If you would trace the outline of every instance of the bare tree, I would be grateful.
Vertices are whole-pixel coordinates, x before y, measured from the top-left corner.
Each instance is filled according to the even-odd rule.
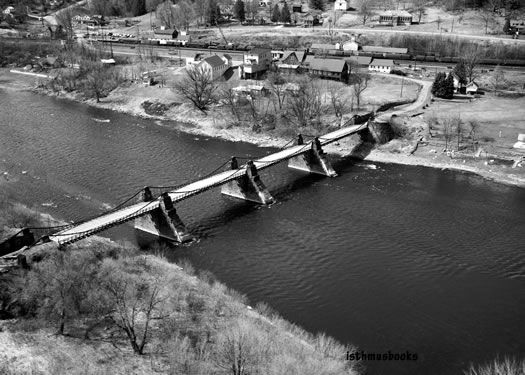
[[[456,129],[455,124],[454,118],[450,117],[443,119],[442,125],[443,131],[443,136],[445,140],[445,150],[448,151],[449,145],[449,144],[452,140]]]
[[[245,7],[246,15],[250,17],[252,20],[253,23],[255,20],[255,16],[256,16],[258,12],[259,2],[255,0],[246,0],[245,3]]]
[[[427,1],[425,0],[414,0],[413,5],[414,9],[418,16],[418,23],[422,22],[421,21],[422,16],[425,14]]]
[[[287,90],[286,89],[286,80],[280,72],[276,71],[273,71],[268,74],[267,79],[269,83],[271,92],[277,100],[278,108],[280,110],[282,110],[285,102]]]
[[[493,8],[489,6],[488,6],[481,8],[478,12],[478,16],[483,23],[484,23],[485,30],[485,34],[488,34],[488,30],[489,26],[493,25],[495,21],[495,14]]]
[[[58,334],[64,334],[67,322],[79,316],[85,310],[90,309],[86,302],[88,293],[92,286],[92,281],[97,269],[91,252],[87,251],[73,255],[67,252],[56,251],[50,254],[44,261],[37,264],[24,280],[23,290],[21,291],[22,299],[26,305],[35,309],[38,315],[46,321],[58,324]]]
[[[357,108],[359,109],[363,92],[368,88],[368,84],[370,79],[370,74],[366,73],[361,73],[359,74],[353,75],[354,79],[352,87],[356,100],[357,104]]]
[[[87,72],[83,90],[84,95],[89,98],[96,98],[97,103],[100,102],[100,99],[107,96],[110,92],[118,86],[121,80],[119,72],[113,67],[108,67],[101,63],[95,62],[94,63],[86,64],[82,69]]]
[[[268,344],[268,339],[263,332],[254,331],[250,325],[242,321],[239,324],[220,334],[218,338],[216,359],[218,367],[227,371],[232,375],[244,375],[261,373],[265,373],[264,368],[270,357],[270,348]]]
[[[192,22],[194,21],[196,16],[193,8],[190,2],[186,0],[181,0],[177,5],[178,16],[176,22],[179,28],[182,29],[182,28],[187,30]]]
[[[352,74],[358,70],[359,66],[355,60],[346,60],[347,65],[348,69],[349,80],[353,79],[352,78]]]
[[[469,83],[477,77],[478,73],[476,69],[483,54],[482,50],[476,46],[472,46],[464,52],[461,60],[464,64],[466,77]]]
[[[464,129],[464,125],[460,117],[458,116],[453,118],[453,125],[455,130],[457,141],[457,151],[461,150],[460,149],[460,146],[463,136]]]
[[[346,90],[338,84],[331,82],[328,86],[328,91],[331,104],[334,111],[335,116],[340,120],[348,106],[348,98],[345,94]]]
[[[500,65],[499,65],[497,66],[496,66],[490,78],[490,84],[496,93],[500,91],[506,87],[507,83],[504,72],[503,71]]]
[[[440,16],[439,15],[437,19],[436,20],[437,28],[439,31],[441,23],[443,22]]]
[[[89,2],[90,8],[92,13],[95,14],[103,16],[108,16],[110,8],[111,5],[109,1],[105,0],[92,0]]]
[[[71,7],[66,7],[56,13],[56,19],[58,24],[64,32],[68,40],[72,40],[74,35],[73,20],[73,12]]]
[[[160,21],[162,25],[168,28],[172,28],[175,27],[175,23],[178,15],[175,7],[171,1],[167,0],[158,5],[156,9],[156,18]]]
[[[357,5],[358,10],[358,14],[361,18],[362,20],[362,24],[365,25],[365,24],[373,15],[374,0],[358,0]]]
[[[299,126],[309,126],[314,120],[318,121],[323,108],[322,103],[321,92],[315,83],[315,81],[305,78],[299,80],[295,83],[299,86],[290,97],[288,101],[288,107],[294,121]]]
[[[211,74],[208,73],[198,68],[194,68],[190,69],[186,69],[186,76],[174,85],[175,91],[193,103],[196,108],[206,114],[210,105],[216,101],[215,95],[218,87],[216,83],[212,79]]]
[[[231,112],[234,117],[239,121],[241,120],[240,114],[237,107],[238,107],[238,103],[237,96],[235,92],[231,86],[226,86],[221,89],[220,94],[223,103],[227,105]]]
[[[118,261],[106,259],[102,265],[99,276],[101,285],[107,293],[111,309],[109,316],[113,323],[125,333],[135,354],[143,355],[145,346],[151,338],[151,324],[154,319],[161,319],[165,299],[163,295],[164,283],[160,272],[150,265],[149,273],[138,273],[131,267],[125,267]]]

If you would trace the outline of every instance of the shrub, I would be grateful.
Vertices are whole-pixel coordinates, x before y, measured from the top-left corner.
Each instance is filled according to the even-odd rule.
[[[463,372],[466,375],[521,375],[525,374],[525,360],[518,360],[514,358],[505,357],[502,361],[498,357],[490,363],[483,365],[476,366],[471,364],[468,370]]]

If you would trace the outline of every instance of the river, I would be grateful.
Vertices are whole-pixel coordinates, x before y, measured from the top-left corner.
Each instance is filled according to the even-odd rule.
[[[427,168],[351,161],[333,157],[339,177],[331,179],[289,170],[284,163],[262,173],[262,178],[278,202],[267,208],[222,196],[217,188],[181,203],[177,211],[198,240],[187,246],[174,246],[168,254],[171,259],[189,258],[196,268],[209,270],[230,287],[245,293],[252,302],[264,301],[289,320],[312,332],[325,332],[343,342],[355,344],[365,352],[418,353],[417,361],[366,361],[368,374],[461,374],[470,362],[479,363],[504,355],[525,356],[525,190],[493,183],[474,175]],[[65,220],[73,220],[102,212],[145,185],[174,185],[205,174],[232,156],[256,156],[274,151],[244,143],[234,143],[173,131],[164,124],[4,87],[0,89],[0,183],[9,197]],[[134,241],[132,225],[125,225],[104,233],[114,239]]]

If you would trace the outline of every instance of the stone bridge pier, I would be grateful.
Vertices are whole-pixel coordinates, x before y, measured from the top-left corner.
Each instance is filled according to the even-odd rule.
[[[290,159],[288,163],[288,167],[291,168],[331,177],[336,177],[337,174],[326,157],[326,154],[323,150],[319,138],[315,137],[311,144],[311,148],[306,152]],[[298,134],[297,145],[303,145],[304,141],[302,135]]]
[[[227,195],[237,198],[250,201],[261,204],[270,204],[275,201],[260,178],[258,171],[254,163],[251,160],[246,163],[245,173],[240,177],[223,185],[222,184],[221,193]],[[238,169],[238,162],[236,158],[232,156],[231,165],[232,170]]]
[[[182,243],[191,241],[193,238],[178,215],[171,198],[168,193],[163,193],[161,196],[159,207],[144,215],[135,219],[134,229],[141,231],[172,241]],[[149,187],[145,187],[141,199],[144,202],[149,202],[155,199]]]

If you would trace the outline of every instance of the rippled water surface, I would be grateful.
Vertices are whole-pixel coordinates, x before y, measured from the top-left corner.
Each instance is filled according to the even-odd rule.
[[[368,352],[417,352],[418,360],[414,362],[366,362],[370,374],[459,374],[472,362],[483,362],[499,355],[525,355],[525,191],[492,183],[472,175],[415,167],[377,164],[377,169],[368,168],[368,162],[356,164],[348,160],[334,159],[339,178],[330,179],[289,170],[284,163],[261,174],[278,202],[270,207],[260,207],[224,197],[216,189],[181,203],[179,214],[199,240],[191,245],[172,248],[170,256],[174,258],[187,257],[199,268],[209,269],[226,284],[247,294],[252,301],[266,301],[286,318],[314,332],[323,331]],[[0,183],[12,197],[63,219],[71,220],[97,213],[117,203],[143,185],[171,185],[205,174],[233,155],[258,155],[273,151],[246,144],[226,142],[176,132],[153,122],[9,89],[0,89]],[[133,240],[133,229],[127,224],[108,233],[113,238]]]

